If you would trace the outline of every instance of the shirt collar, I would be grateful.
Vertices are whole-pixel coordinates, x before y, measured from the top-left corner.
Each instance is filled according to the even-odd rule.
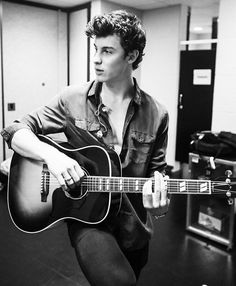
[[[97,102],[99,102],[100,94],[102,86],[102,83],[95,80],[92,84],[90,89],[88,93],[88,97],[95,96],[95,100],[96,98]],[[133,99],[136,104],[141,105],[142,100],[142,96],[141,89],[139,87],[137,82],[135,78],[133,78],[134,82],[134,84],[135,94]]]

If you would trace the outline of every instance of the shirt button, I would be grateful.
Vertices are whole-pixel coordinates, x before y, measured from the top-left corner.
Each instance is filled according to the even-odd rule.
[[[103,134],[101,130],[98,130],[96,134],[98,138],[102,138],[103,136]]]
[[[109,111],[108,107],[104,106],[103,105],[102,110],[104,113],[108,113],[108,109]]]

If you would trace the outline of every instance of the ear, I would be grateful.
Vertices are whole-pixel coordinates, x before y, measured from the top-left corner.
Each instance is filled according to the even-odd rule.
[[[129,52],[127,57],[128,61],[128,63],[132,64],[133,63],[134,63],[139,55],[139,51],[138,50],[134,50],[130,52]]]

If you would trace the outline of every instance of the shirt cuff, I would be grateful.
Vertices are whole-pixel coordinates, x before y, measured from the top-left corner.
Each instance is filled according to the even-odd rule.
[[[15,122],[2,130],[0,134],[1,134],[3,138],[6,142],[10,150],[11,148],[12,150],[11,146],[11,142],[14,135],[16,131],[17,131],[24,128],[27,129],[31,130],[29,126],[23,123],[17,123]]]

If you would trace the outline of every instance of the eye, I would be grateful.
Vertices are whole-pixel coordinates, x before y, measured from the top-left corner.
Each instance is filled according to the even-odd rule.
[[[112,54],[112,51],[108,49],[104,49],[103,52],[105,54]]]

